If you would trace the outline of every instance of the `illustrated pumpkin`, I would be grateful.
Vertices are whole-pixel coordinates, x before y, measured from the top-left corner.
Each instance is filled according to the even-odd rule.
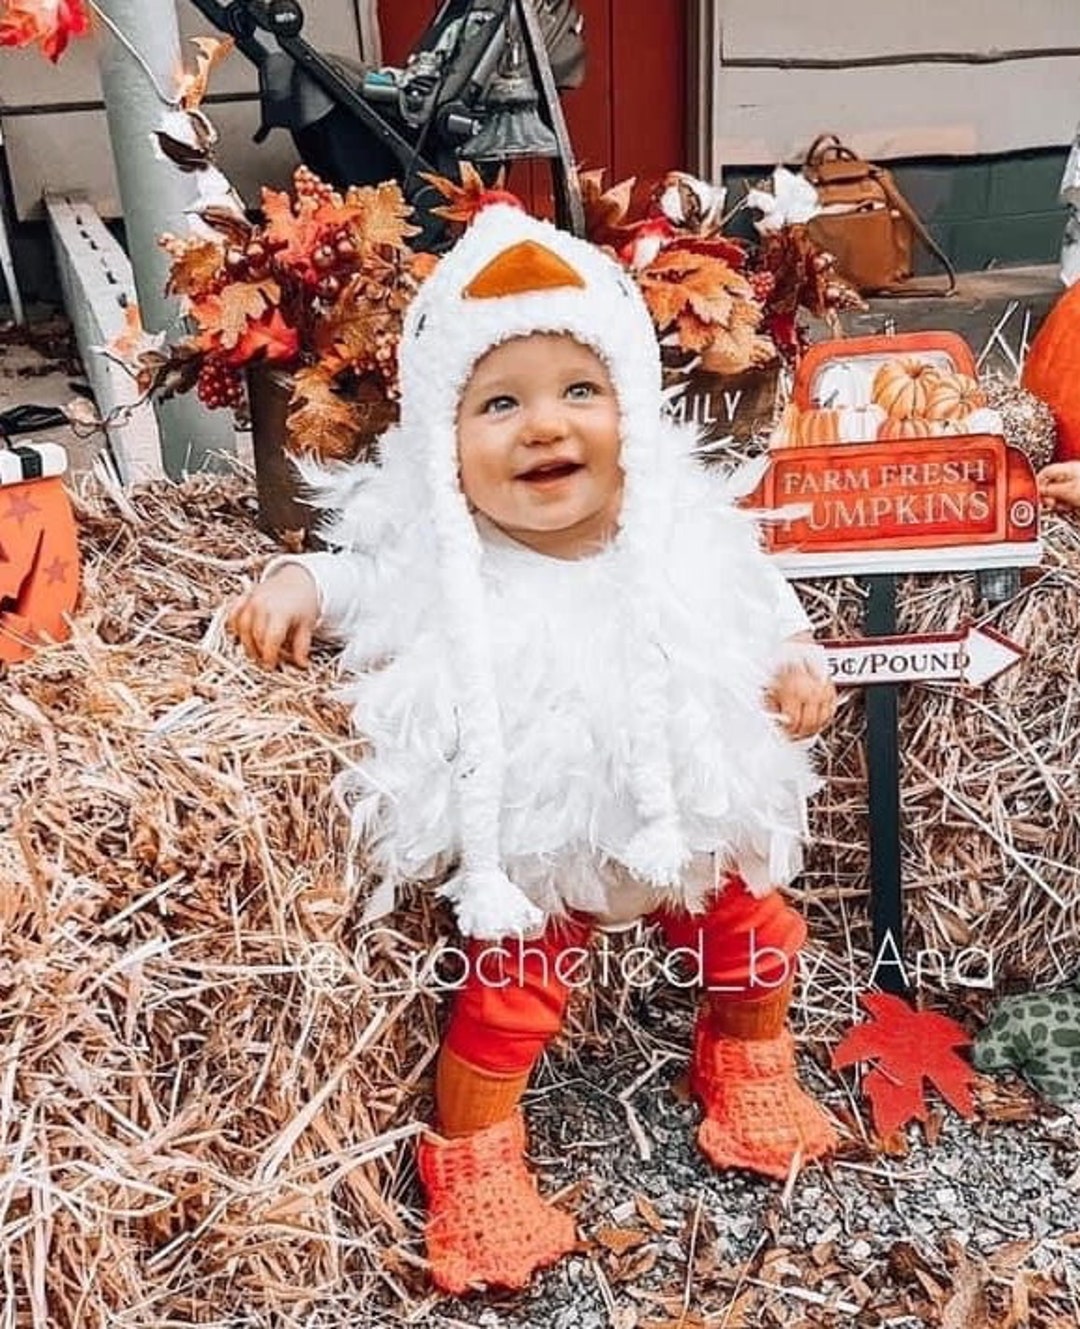
[[[816,408],[799,411],[793,407],[785,411],[772,446],[799,447],[817,446],[871,441],[877,437],[879,427],[886,418],[885,412],[876,405],[862,407]]]
[[[800,412],[793,402],[788,401],[785,405],[769,436],[768,445],[770,449],[782,449],[796,446],[796,431]]]
[[[880,426],[877,437],[882,440],[907,440],[959,434],[963,432],[960,422],[949,420],[935,420],[922,417],[909,417],[889,416]]]
[[[13,663],[26,659],[44,639],[63,640],[69,635],[64,616],[75,607],[79,586],[79,555],[74,517],[60,478],[66,467],[66,452],[57,444],[41,444],[0,451],[0,662]]]
[[[879,427],[887,417],[882,408],[874,404],[861,407],[847,407],[813,410],[802,413],[799,427],[799,441],[802,445],[821,443],[853,443],[871,441],[876,437]],[[824,417],[819,427],[815,424],[818,417]]]
[[[880,366],[874,377],[871,389],[871,399],[891,416],[902,417],[925,417],[931,393],[941,373],[932,363],[914,357],[906,356],[889,360]]]
[[[939,373],[930,387],[924,411],[927,419],[960,419],[986,406],[986,396],[976,378],[961,373]]]
[[[1042,323],[1028,351],[1020,384],[1049,406],[1057,423],[1058,437],[1055,458],[1060,461],[1080,459],[1080,281],[1069,287],[1057,300]]]
[[[793,446],[814,446],[838,442],[839,438],[842,410],[835,408],[812,408],[800,412],[794,422],[793,437]]]

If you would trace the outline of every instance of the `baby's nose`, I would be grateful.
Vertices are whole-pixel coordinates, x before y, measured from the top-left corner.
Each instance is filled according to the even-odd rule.
[[[545,403],[532,407],[525,422],[529,442],[542,442],[564,437],[567,431],[566,412],[556,403]]]

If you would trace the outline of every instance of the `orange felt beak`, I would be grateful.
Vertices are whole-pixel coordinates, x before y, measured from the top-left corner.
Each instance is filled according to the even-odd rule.
[[[464,287],[463,296],[468,299],[488,299],[568,287],[584,288],[586,284],[578,272],[560,257],[534,241],[526,240],[518,243],[496,256]]]

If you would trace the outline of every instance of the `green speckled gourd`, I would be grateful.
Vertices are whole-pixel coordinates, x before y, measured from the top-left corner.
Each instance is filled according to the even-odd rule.
[[[1052,992],[1023,994],[1004,998],[998,1003],[988,1023],[975,1038],[972,1057],[974,1066],[981,1072],[1012,1070],[1024,1077],[1043,1097],[1058,1103],[1080,1102],[1080,988],[1067,988]]]

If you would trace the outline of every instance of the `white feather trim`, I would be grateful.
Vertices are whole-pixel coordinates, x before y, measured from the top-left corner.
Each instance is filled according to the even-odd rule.
[[[677,888],[680,884],[683,872],[689,863],[691,856],[677,821],[673,819],[662,819],[646,825],[633,835],[620,856],[620,860],[637,879],[657,887]]]
[[[496,869],[476,870],[461,871],[439,889],[438,894],[452,903],[460,930],[465,936],[490,940],[514,936],[524,937],[538,932],[543,927],[545,916],[504,873]]]
[[[769,719],[761,698],[791,625],[784,581],[760,551],[755,522],[725,501],[724,479],[701,471],[686,455],[694,440],[685,427],[669,426],[656,443],[667,459],[653,496],[660,519],[651,532],[654,614],[644,615],[637,562],[619,541],[592,559],[570,562],[543,557],[489,529],[481,548],[484,603],[505,760],[498,833],[504,868],[538,907],[596,910],[632,884],[613,872],[638,834],[666,811],[661,804],[643,821],[635,796],[635,748],[629,719],[641,705],[638,651],[648,649],[664,700],[674,809],[687,852],[745,871],[762,892],[797,868],[805,799],[816,786],[808,756]],[[354,676],[343,693],[371,746],[341,782],[373,867],[394,880],[423,879],[462,854],[462,831],[456,767],[460,746],[460,682],[446,644],[451,637],[428,523],[417,518],[416,476],[400,464],[341,476],[346,502],[335,529],[356,536],[364,590],[344,651],[343,666]],[[694,885],[666,888],[672,901],[700,900],[710,870],[705,862],[694,873]],[[634,863],[656,867],[652,852]]]
[[[409,305],[401,344],[402,424],[381,441],[382,464],[313,479],[317,503],[340,511],[321,531],[328,542],[349,550],[347,585],[320,585],[331,631],[346,638],[343,665],[356,679],[347,694],[371,751],[341,781],[373,865],[389,880],[422,877],[458,858],[463,874],[450,889],[464,930],[480,936],[507,929],[538,910],[595,906],[607,889],[641,898],[641,882],[612,869],[629,857],[647,881],[662,881],[671,901],[700,900],[709,868],[790,862],[812,776],[808,764],[765,711],[763,695],[782,637],[791,632],[791,594],[759,550],[755,525],[729,504],[733,484],[707,476],[689,460],[694,432],[665,424],[659,359],[649,313],[634,283],[610,256],[511,208],[486,208]],[[566,333],[596,350],[608,367],[620,406],[620,462],[625,478],[619,535],[601,555],[571,562],[543,557],[494,533],[481,542],[459,486],[455,421],[460,394],[478,358],[501,341],[542,331]],[[559,254],[582,282],[489,299],[468,297],[471,281],[500,253],[525,240]]]

